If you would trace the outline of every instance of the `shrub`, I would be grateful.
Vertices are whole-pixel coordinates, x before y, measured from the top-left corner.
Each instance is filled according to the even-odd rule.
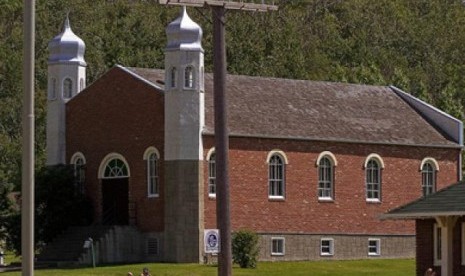
[[[69,227],[74,226],[89,225],[92,221],[93,210],[90,201],[81,193],[76,190],[73,166],[58,165],[42,168],[36,172],[35,184],[35,220],[35,248],[40,250],[41,245],[46,244]],[[8,232],[6,239],[7,243],[7,248],[13,250],[17,255],[21,255],[21,215],[19,210],[10,214],[5,220],[6,228]]]
[[[258,255],[259,252],[258,241],[259,238],[257,234],[251,231],[247,230],[241,230],[233,234],[232,241],[232,248],[233,262],[237,264],[242,268],[256,268]]]

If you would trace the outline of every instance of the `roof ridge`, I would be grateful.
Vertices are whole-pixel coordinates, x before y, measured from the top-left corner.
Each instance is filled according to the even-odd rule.
[[[241,77],[253,79],[271,80],[288,81],[307,82],[318,83],[337,84],[351,86],[359,86],[370,87],[385,88],[387,89],[391,87],[388,85],[379,85],[359,83],[354,83],[339,81],[322,80],[300,79],[289,78],[272,76],[263,76],[251,75],[237,74],[227,73],[227,76],[237,77]],[[135,67],[124,67],[127,68],[133,68],[138,70],[142,70],[165,71],[164,69],[158,68]],[[212,76],[214,72],[205,72],[205,76]]]

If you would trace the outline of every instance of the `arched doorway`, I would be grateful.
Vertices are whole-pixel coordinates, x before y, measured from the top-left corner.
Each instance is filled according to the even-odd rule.
[[[107,225],[128,225],[129,221],[128,196],[128,192],[129,169],[126,162],[122,156],[118,155],[113,155],[111,156],[107,156],[102,163],[100,174],[102,186],[102,224]]]

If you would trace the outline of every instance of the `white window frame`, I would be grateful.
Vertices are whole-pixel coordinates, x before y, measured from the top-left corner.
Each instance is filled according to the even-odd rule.
[[[268,199],[285,199],[286,174],[286,163],[287,165],[286,159],[283,155],[278,152],[273,152],[269,156],[267,160],[268,166]],[[274,163],[276,159],[280,161],[278,163]]]
[[[378,203],[382,201],[382,187],[383,183],[382,172],[385,166],[384,167],[384,162],[382,158],[378,154],[372,153],[366,158],[364,166],[365,172],[365,194],[366,202]],[[369,168],[370,162],[374,162],[377,164],[378,182],[377,184],[372,181],[369,184],[368,179],[368,175],[372,170],[373,169]],[[375,197],[369,197],[369,192],[372,193],[377,192],[379,196]],[[369,185],[371,186],[376,185],[379,187],[376,189],[370,188],[372,189],[368,189]],[[373,176],[370,177],[373,178]]]
[[[272,237],[271,240],[271,255],[274,256],[284,256],[285,254],[285,238],[283,237]],[[278,244],[278,251],[275,251],[275,242]],[[279,251],[279,249],[281,249],[281,251]],[[280,246],[281,248],[279,248]]]
[[[86,160],[84,156],[81,152],[76,152],[71,158],[70,162],[73,166],[74,175],[75,179],[75,185],[78,191],[83,195],[85,191],[84,186],[85,182],[86,166]]]
[[[435,193],[436,189],[437,171],[437,163],[428,160],[424,162],[423,161],[421,167],[422,191],[422,195],[425,196]]]
[[[323,201],[330,201],[334,200],[334,193],[335,189],[334,184],[335,168],[336,160],[333,154],[329,152],[324,152],[317,158],[318,180],[318,185],[317,190],[318,200]],[[326,160],[329,162],[329,167],[323,166],[322,162]],[[326,193],[329,189],[329,196],[321,195]],[[329,170],[329,176],[327,175],[326,170]],[[329,188],[325,186],[329,183]],[[325,170],[323,174],[322,177],[322,171]]]
[[[371,256],[380,256],[381,254],[381,239],[377,238],[369,238],[368,241],[368,255]],[[371,249],[374,248],[375,250],[375,252],[371,252],[370,249]],[[376,244],[373,246],[369,243],[373,242]]]
[[[148,197],[158,197],[159,195],[159,168],[158,170],[159,164],[159,158],[155,152],[152,152],[149,156],[147,160],[147,179],[148,189],[147,193]]]
[[[63,99],[71,99],[73,96],[73,82],[71,78],[70,77],[66,77],[63,81],[62,90],[62,95]],[[69,91],[69,95],[68,93]]]
[[[170,86],[171,88],[175,88],[177,85],[177,69],[176,67],[172,67],[170,71]]]
[[[194,89],[195,87],[195,76],[194,67],[190,65],[188,66],[186,66],[184,72],[184,88],[189,89]]]
[[[436,266],[440,266],[441,264],[441,254],[442,256],[441,247],[441,235],[442,229],[439,224],[435,223],[433,227],[433,247],[434,253],[433,251],[434,259],[434,265]]]
[[[125,178],[130,177],[131,173],[130,172],[130,168],[128,163],[124,156],[118,153],[114,152],[113,153],[107,154],[102,160],[99,166],[98,174],[98,178],[101,179],[121,178]],[[109,164],[113,159],[118,159],[124,163],[126,174],[125,174],[118,176],[108,176],[104,173],[106,173],[106,169]]]
[[[104,178],[106,179],[121,178],[129,177],[128,172],[127,166],[124,160],[117,158],[113,158],[107,162],[104,172]]]
[[[84,79],[82,78],[80,78],[80,84],[79,82],[80,87],[79,92],[83,90],[85,88],[84,85]]]
[[[321,238],[320,243],[320,256],[333,256],[334,254],[334,239],[332,238]],[[328,248],[329,250],[329,252],[323,252],[323,248]],[[323,242],[329,242],[329,246],[323,245]]]
[[[152,197],[159,197],[160,183],[159,169],[160,165],[160,155],[158,150],[154,147],[149,147],[145,152],[143,158],[146,162],[146,173],[147,193],[147,197],[151,198]],[[155,162],[155,164],[152,163]]]
[[[214,149],[211,149],[208,154],[207,156],[208,174],[208,196],[211,198],[216,198],[216,153]],[[214,158],[213,160],[211,159]]]

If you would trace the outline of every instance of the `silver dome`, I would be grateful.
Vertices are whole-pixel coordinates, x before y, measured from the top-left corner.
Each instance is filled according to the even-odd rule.
[[[203,51],[201,44],[202,35],[202,31],[201,27],[190,18],[187,13],[185,5],[183,7],[182,11],[179,17],[168,25],[166,29],[167,39],[168,40],[166,49],[167,51],[176,50],[197,50]]]
[[[64,27],[62,32],[51,40],[48,45],[50,53],[48,63],[77,63],[85,67],[86,63],[84,59],[85,45],[82,39],[75,35],[71,29],[68,16],[64,23]]]

